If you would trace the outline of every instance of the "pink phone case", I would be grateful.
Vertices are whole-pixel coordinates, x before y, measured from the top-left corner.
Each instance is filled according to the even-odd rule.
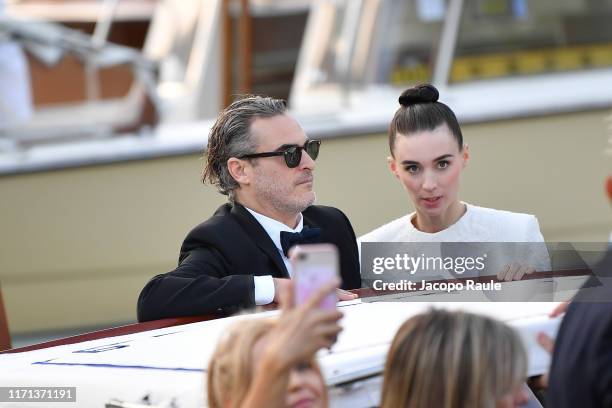
[[[337,248],[331,244],[314,244],[312,245],[302,245],[294,248],[295,253],[293,256],[293,278],[295,282],[295,304],[298,305],[304,303],[322,287],[332,280],[338,279],[338,273],[339,265]],[[327,309],[332,309],[336,308],[337,300],[336,292],[332,292],[322,300],[320,307]]]

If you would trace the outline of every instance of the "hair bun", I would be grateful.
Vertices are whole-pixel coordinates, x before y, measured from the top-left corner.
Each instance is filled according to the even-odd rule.
[[[439,97],[439,92],[433,85],[429,84],[423,84],[408,89],[403,92],[399,98],[399,102],[403,107],[407,107],[415,104],[424,103],[430,103],[437,102]]]

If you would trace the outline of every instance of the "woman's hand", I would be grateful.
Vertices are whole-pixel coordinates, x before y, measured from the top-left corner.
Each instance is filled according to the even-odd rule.
[[[538,344],[552,356],[554,348],[554,340],[545,333],[541,332],[537,334],[537,340]],[[546,373],[538,377],[534,380],[533,385],[535,389],[544,389],[548,388],[549,378],[549,374],[547,371]]]
[[[262,407],[275,408],[285,408],[291,370],[305,362],[309,363],[313,361],[315,354],[319,349],[332,346],[341,330],[338,322],[342,317],[342,313],[335,309],[331,310],[319,308],[319,305],[325,296],[336,291],[339,281],[334,281],[321,288],[305,303],[294,307],[293,296],[294,289],[292,280],[286,280],[283,285],[278,287],[280,300],[281,313],[275,327],[261,340],[265,342],[259,366],[256,370],[253,382],[240,408]]]
[[[569,307],[570,301],[560,302],[549,314],[550,319],[551,318],[555,318],[565,313],[568,307]]]
[[[554,340],[544,332],[539,332],[537,335],[537,341],[540,346],[547,352],[552,356],[554,348]],[[549,318],[555,318],[565,313],[570,303],[569,301],[558,303],[558,305],[549,313]],[[534,386],[538,389],[543,389],[548,388],[549,376],[548,372],[538,377],[535,381]]]
[[[294,306],[293,298],[294,294],[293,281],[287,281],[280,294],[281,300],[281,314],[275,327],[269,335],[269,342],[266,348],[266,354],[272,356],[279,363],[287,367],[303,361],[309,361],[319,349],[331,347],[342,329],[338,322],[344,315],[336,309],[331,310],[319,308],[319,305],[325,296],[336,291],[339,283],[336,279],[320,289],[303,305]]]
[[[501,281],[507,281],[505,282],[520,280],[525,276],[534,273],[535,269],[529,265],[525,265],[517,263],[513,263],[504,266],[501,271],[497,275],[497,279]]]

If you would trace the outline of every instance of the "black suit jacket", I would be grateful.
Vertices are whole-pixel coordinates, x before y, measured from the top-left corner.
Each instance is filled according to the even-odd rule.
[[[278,278],[289,278],[288,273],[279,251],[258,221],[241,205],[225,204],[219,208],[211,218],[194,228],[186,237],[181,248],[178,267],[173,271],[153,277],[142,290],[138,300],[138,321],[145,321],[171,317],[199,315],[222,311],[230,313],[242,308],[254,307],[254,276],[269,275]],[[346,216],[337,208],[321,206],[310,206],[302,213],[305,226],[321,228],[320,242],[333,243],[339,248],[342,285],[343,289],[355,289],[361,286],[357,244],[353,229]]]
[[[580,408],[612,407],[612,291],[609,279],[612,279],[612,252],[608,252],[605,258],[594,270],[594,275],[584,287],[589,288],[600,277],[604,285],[579,293],[569,307],[564,317],[556,339],[550,373],[549,388],[547,395],[547,406],[557,408]]]

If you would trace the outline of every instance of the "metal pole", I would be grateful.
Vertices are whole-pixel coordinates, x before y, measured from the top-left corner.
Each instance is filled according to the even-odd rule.
[[[240,39],[239,45],[240,49],[240,92],[244,94],[251,92],[252,88],[252,20],[249,8],[249,0],[240,0],[241,10],[239,27],[240,33],[239,37]]]
[[[438,86],[443,86],[447,84],[456,46],[463,5],[463,0],[451,0],[449,4],[444,23],[434,66],[434,71],[432,77],[432,83]]]
[[[94,51],[104,46],[107,40],[115,13],[118,5],[118,0],[105,0],[102,6],[102,11],[97,21],[91,41]],[[92,101],[100,98],[100,87],[98,75],[98,70],[95,64],[91,59],[93,57],[89,56],[85,62],[86,94],[87,101]]]
[[[222,43],[223,52],[222,65],[223,84],[222,91],[223,98],[222,105],[223,108],[227,107],[231,102],[232,86],[233,83],[232,78],[233,74],[232,57],[233,39],[231,15],[229,10],[230,0],[223,0],[222,9]]]

